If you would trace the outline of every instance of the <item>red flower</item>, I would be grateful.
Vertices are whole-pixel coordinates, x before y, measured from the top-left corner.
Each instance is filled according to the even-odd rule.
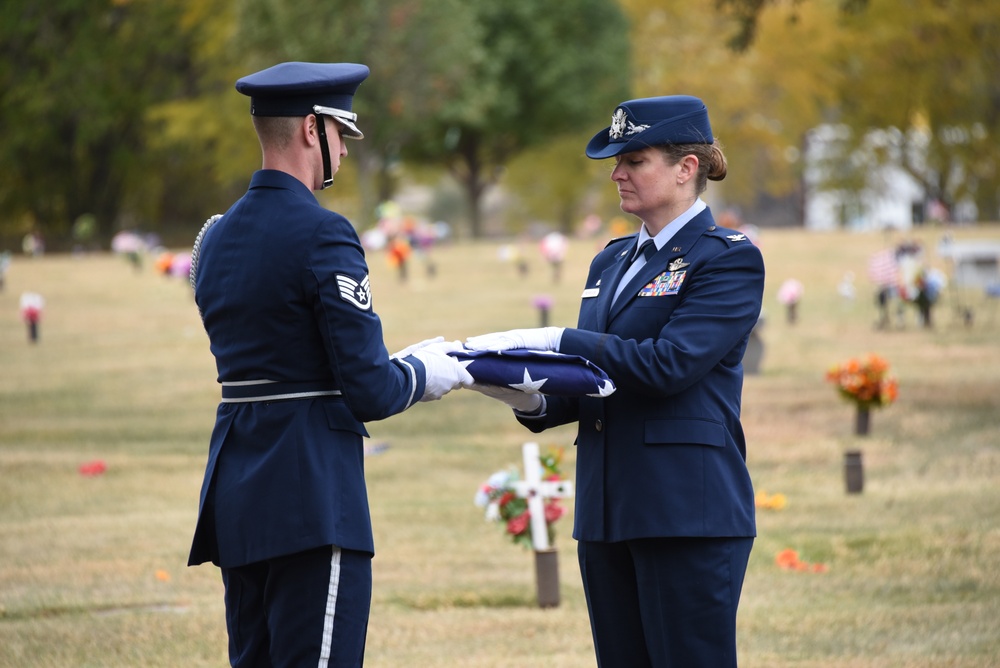
[[[107,466],[103,460],[96,460],[79,465],[78,470],[80,474],[86,476],[96,476],[106,472]]]
[[[547,523],[551,523],[556,521],[562,517],[565,513],[565,508],[560,505],[557,500],[553,500],[545,505],[545,518]]]
[[[39,309],[32,307],[27,307],[21,310],[22,317],[26,323],[37,323],[40,319],[41,315],[41,311]]]
[[[509,520],[507,524],[507,532],[512,535],[516,536],[522,533],[527,529],[530,519],[530,512],[525,512],[520,515]]]

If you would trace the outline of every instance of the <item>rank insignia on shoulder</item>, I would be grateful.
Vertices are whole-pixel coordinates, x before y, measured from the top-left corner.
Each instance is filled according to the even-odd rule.
[[[727,235],[728,239],[734,242],[748,240],[745,234],[740,233],[738,234]]]
[[[341,299],[361,310],[371,310],[371,299],[370,282],[367,274],[360,282],[348,276],[337,274],[336,278]]]
[[[677,258],[670,262],[668,266],[668,270],[672,272],[679,270],[690,265],[688,264],[690,263],[684,262],[684,258]]]

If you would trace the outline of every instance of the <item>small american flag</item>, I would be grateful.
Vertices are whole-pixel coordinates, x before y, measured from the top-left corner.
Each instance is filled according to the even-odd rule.
[[[893,250],[887,249],[875,253],[870,257],[868,265],[868,275],[871,281],[879,286],[895,286],[899,281],[899,274],[898,265]]]

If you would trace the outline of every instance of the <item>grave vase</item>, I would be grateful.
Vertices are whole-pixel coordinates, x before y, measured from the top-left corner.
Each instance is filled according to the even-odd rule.
[[[553,546],[542,550],[535,550],[536,585],[538,602],[540,608],[558,607],[560,603],[560,596],[558,562],[558,551]]]
[[[870,432],[871,413],[870,408],[859,404],[857,408],[855,427],[855,434],[859,436],[867,436]]]

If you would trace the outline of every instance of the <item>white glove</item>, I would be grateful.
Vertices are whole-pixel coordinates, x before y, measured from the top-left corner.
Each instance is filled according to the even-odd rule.
[[[514,409],[523,413],[538,414],[545,403],[541,394],[531,394],[509,388],[491,385],[473,384],[466,387],[489,397],[497,399]]]
[[[444,341],[444,336],[437,336],[409,346],[389,356],[392,359],[403,358],[412,354],[416,351],[436,343],[440,343]]]
[[[470,337],[466,341],[466,348],[471,350],[484,351],[501,351],[513,349],[523,349],[547,351],[558,351],[562,335],[565,328],[559,327],[543,327],[545,328],[518,329]]]
[[[449,392],[463,386],[470,386],[475,382],[471,375],[461,363],[446,353],[463,349],[459,341],[451,342],[436,342],[425,345],[415,351],[411,355],[422,362],[425,368],[425,390],[420,402],[437,400]]]

